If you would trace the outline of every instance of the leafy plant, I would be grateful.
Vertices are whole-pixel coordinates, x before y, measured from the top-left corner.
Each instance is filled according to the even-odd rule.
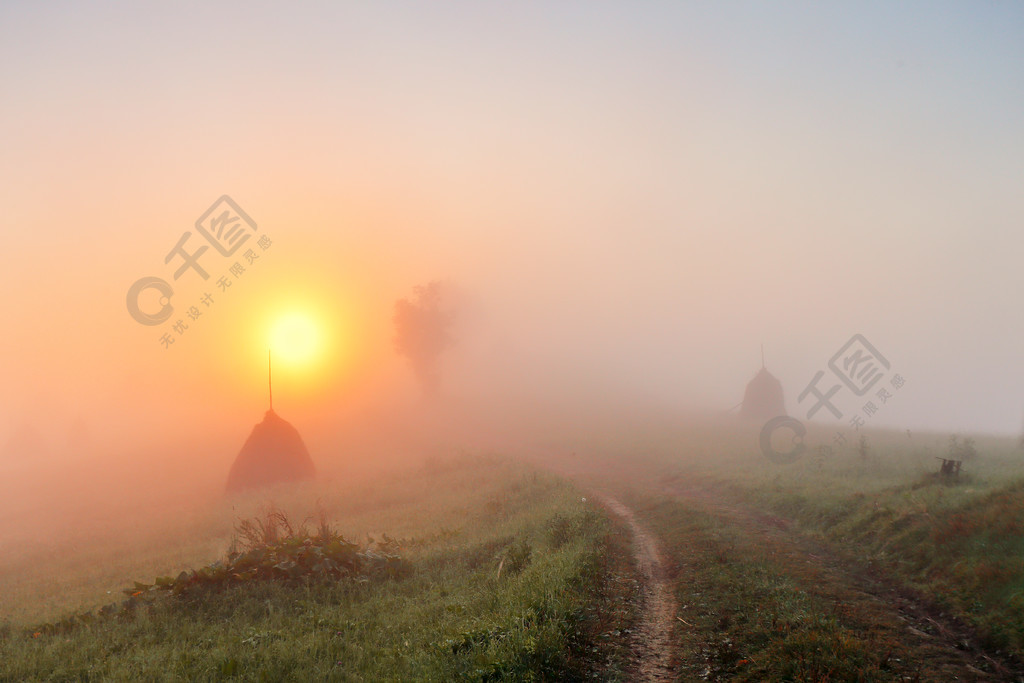
[[[152,583],[134,582],[134,587],[122,590],[129,597],[122,602],[108,604],[97,611],[74,615],[56,623],[48,623],[28,630],[34,636],[66,632],[77,626],[90,623],[98,617],[128,617],[141,605],[151,603],[163,594],[183,598],[193,598],[234,585],[265,581],[363,581],[399,578],[407,575],[411,569],[407,561],[397,554],[398,542],[385,534],[382,544],[370,539],[366,546],[360,546],[337,533],[321,518],[316,535],[310,535],[304,523],[295,529],[284,512],[271,505],[257,517],[239,522],[227,557],[199,569],[182,571],[176,576],[159,576]]]

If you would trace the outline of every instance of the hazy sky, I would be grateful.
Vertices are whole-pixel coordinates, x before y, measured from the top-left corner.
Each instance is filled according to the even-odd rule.
[[[435,277],[457,282],[470,303],[459,351],[463,395],[508,376],[521,389],[569,396],[593,378],[668,406],[730,409],[760,364],[760,343],[786,390],[790,413],[807,412],[796,396],[854,333],[863,334],[907,382],[870,420],[873,426],[1018,432],[1024,415],[1022,220],[1024,199],[1024,5],[1010,2],[813,2],[218,3],[6,3],[0,4],[0,308],[3,312],[0,438],[25,421],[57,426],[81,418],[93,424],[181,431],[224,420],[249,426],[264,408],[262,364],[273,319],[303,309],[323,327],[327,354],[307,369],[283,367],[274,402],[286,416],[315,416],[392,391],[412,392],[410,375],[392,352],[390,318],[393,301]],[[203,244],[195,220],[226,193],[255,221],[254,262],[206,251],[210,281],[189,270],[176,282],[165,258],[188,230],[192,252]],[[158,341],[168,328],[142,326],[127,313],[126,291],[144,275],[174,282],[176,315],[190,325],[168,349]],[[848,417],[864,402],[847,393],[841,402]],[[191,305],[206,308],[191,322],[184,314]]]

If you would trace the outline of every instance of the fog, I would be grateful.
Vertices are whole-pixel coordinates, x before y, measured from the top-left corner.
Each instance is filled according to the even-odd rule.
[[[854,335],[861,335],[904,381],[866,420],[866,428],[1016,435],[1024,415],[1020,249],[1024,167],[1024,8],[1010,4],[753,4],[662,3],[487,6],[471,3],[311,3],[297,8],[203,3],[170,6],[6,3],[0,9],[0,223],[3,235],[0,435],[0,537],[13,542],[70,510],[118,515],[195,496],[215,500],[234,456],[268,406],[266,354],[275,319],[300,310],[317,326],[318,351],[306,360],[274,364],[274,408],[301,431],[317,466],[334,477],[354,476],[438,453],[588,448],[594,428],[640,434],[648,421],[691,423],[732,416],[762,361],[784,387],[787,412],[805,420],[813,400],[797,398]],[[438,390],[426,399],[408,361],[395,350],[394,303],[433,281],[445,282],[452,343],[438,355]],[[256,225],[244,249],[226,258],[201,239],[196,220],[227,194]],[[132,284],[151,275],[174,285],[174,315],[160,325],[141,325],[125,304]],[[845,430],[868,398],[839,396],[843,420],[821,411],[809,420]],[[207,271],[207,280],[174,249],[188,232],[183,248]]]

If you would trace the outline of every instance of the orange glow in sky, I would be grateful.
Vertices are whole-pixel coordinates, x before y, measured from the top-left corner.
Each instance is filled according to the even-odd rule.
[[[1017,430],[1024,410],[1023,316],[1012,299],[1024,286],[1019,265],[1020,181],[1024,174],[1024,53],[1022,9],[1014,4],[745,6],[689,3],[476,6],[316,3],[306,10],[229,3],[184,12],[167,5],[139,7],[5,3],[0,10],[0,123],[7,132],[0,154],[2,369],[0,438],[23,422],[66,424],[81,416],[99,429],[195,431],[248,422],[264,408],[266,348],[275,356],[275,407],[290,416],[329,416],[378,396],[416,394],[408,367],[394,352],[391,314],[395,300],[435,278],[454,281],[480,304],[446,363],[462,394],[515,381],[544,395],[540,380],[563,371],[606,378],[670,405],[732,406],[766,350],[769,367],[794,397],[849,335],[862,332],[908,377],[906,392],[877,419],[887,425]],[[199,234],[195,221],[222,195],[229,195],[255,223],[254,235],[239,252],[224,257]],[[141,325],[125,311],[126,291],[146,275],[174,285],[175,316],[160,328]],[[169,255],[185,233],[209,280]]]

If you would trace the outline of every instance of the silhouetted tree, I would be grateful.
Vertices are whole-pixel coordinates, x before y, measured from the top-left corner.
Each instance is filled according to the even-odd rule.
[[[395,303],[393,319],[395,326],[395,347],[397,352],[408,359],[426,398],[436,395],[440,379],[439,364],[441,353],[452,344],[451,328],[454,316],[446,305],[443,284],[437,280],[426,285],[414,287],[412,299],[400,299]]]

